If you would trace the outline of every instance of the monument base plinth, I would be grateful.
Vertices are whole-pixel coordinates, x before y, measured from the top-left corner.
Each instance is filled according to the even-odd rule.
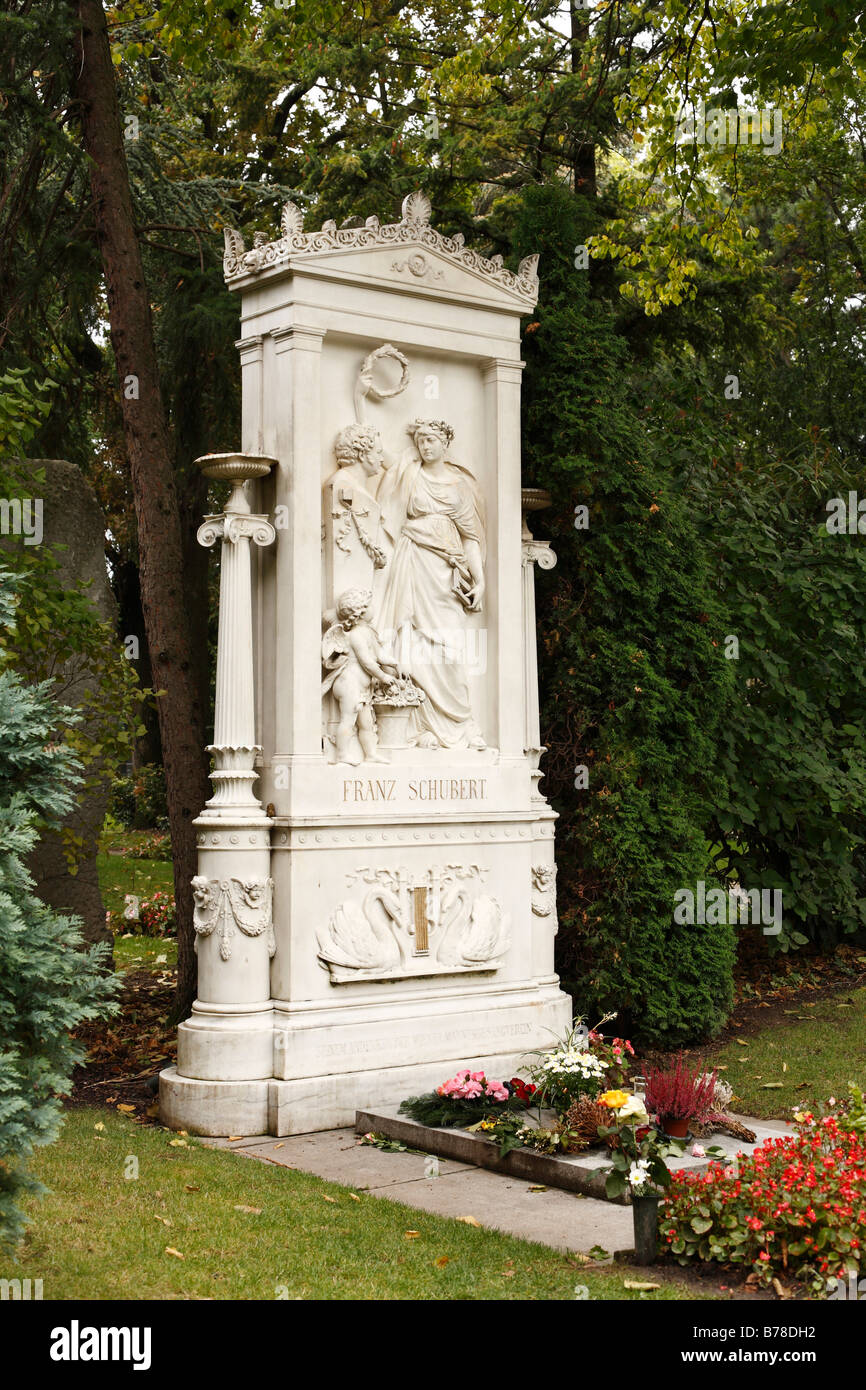
[[[236,1081],[269,1080],[273,1074],[273,1010],[268,1006],[256,1011],[236,1009],[217,1012],[197,1002],[189,1019],[180,1025],[178,1031],[178,1071],[182,1077],[208,1081]]]
[[[526,1066],[532,1052],[551,1048],[571,1023],[571,1002],[554,980],[480,1000],[412,1000],[410,1006],[393,1001],[359,1010],[365,1021],[351,1010],[331,1011],[329,1017],[299,1013],[286,1017],[277,1006],[272,1037],[273,1070],[282,1076],[243,1080],[216,1080],[180,1074],[174,1067],[160,1074],[160,1117],[168,1127],[209,1136],[269,1134],[280,1137],[354,1125],[356,1111],[378,1106],[395,1106],[409,1096],[432,1090],[462,1068],[484,1071],[493,1078],[507,1080]],[[202,1033],[195,1043],[207,1045],[221,1042]]]
[[[268,1094],[270,1082],[266,1080],[223,1081],[195,1079],[179,1075],[175,1067],[168,1067],[160,1075],[159,1105],[161,1122],[171,1129],[211,1137],[244,1136],[268,1133]]]

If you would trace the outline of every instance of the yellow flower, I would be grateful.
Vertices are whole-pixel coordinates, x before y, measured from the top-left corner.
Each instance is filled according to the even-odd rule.
[[[627,1093],[621,1090],[610,1090],[599,1096],[598,1102],[614,1110],[618,1109],[625,1104],[629,1097]]]

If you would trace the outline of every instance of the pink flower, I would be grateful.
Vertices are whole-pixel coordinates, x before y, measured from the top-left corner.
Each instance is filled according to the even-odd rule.
[[[463,1097],[467,1099],[471,1099],[476,1098],[482,1094],[482,1086],[477,1080],[473,1079],[465,1083],[462,1093]]]
[[[691,1150],[691,1156],[698,1158],[706,1156],[706,1151],[699,1143],[695,1143]]]
[[[497,1081],[488,1081],[485,1090],[485,1095],[497,1101],[504,1101],[508,1099],[508,1091],[502,1083]]]

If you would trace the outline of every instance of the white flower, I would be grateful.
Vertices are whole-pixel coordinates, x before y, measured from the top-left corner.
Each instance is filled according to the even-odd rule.
[[[609,1064],[591,1053],[574,1049],[562,1049],[546,1054],[541,1064],[544,1071],[553,1075],[576,1075],[586,1079],[600,1078]]]
[[[621,1122],[628,1121],[634,1125],[649,1124],[649,1117],[642,1098],[632,1094],[625,1103],[615,1112],[617,1120]]]
[[[706,1149],[696,1142],[691,1149],[691,1156],[698,1158],[706,1156]]]
[[[634,1188],[643,1186],[649,1178],[649,1165],[648,1161],[643,1159],[631,1163],[628,1175],[628,1183]]]

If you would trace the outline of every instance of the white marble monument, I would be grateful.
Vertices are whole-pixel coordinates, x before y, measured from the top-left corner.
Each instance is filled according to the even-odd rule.
[[[206,473],[234,482],[224,514],[206,518],[198,538],[222,548],[213,794],[198,821],[199,871],[193,883],[199,969],[198,999],[179,1033],[178,1063],[161,1074],[161,1116],[172,1127],[205,1134],[291,1134],[350,1124],[355,1112],[429,1089],[464,1064],[508,1078],[531,1050],[549,1046],[569,1025],[572,1011],[552,966],[556,916],[553,813],[541,792],[533,568],[556,563],[548,545],[533,538],[524,517],[544,496],[520,490],[520,320],[537,301],[536,256],[522,262],[517,275],[433,230],[428,198],[414,192],[397,222],[304,233],[300,209],[287,203],[278,240],[246,250],[238,233],[226,232],[225,278],[242,297],[243,453],[199,460]]]

